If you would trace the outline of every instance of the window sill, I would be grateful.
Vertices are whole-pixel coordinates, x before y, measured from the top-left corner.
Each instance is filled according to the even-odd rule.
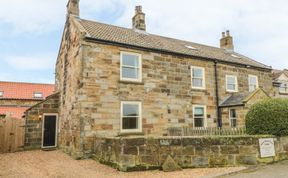
[[[238,93],[240,91],[227,91],[226,89],[226,93]]]
[[[205,88],[191,88],[190,91],[199,91],[206,92],[208,90]]]
[[[130,81],[126,80],[128,81],[124,80],[119,80],[118,83],[125,84],[129,84],[140,85],[144,85],[144,82],[136,81]]]
[[[135,132],[137,131],[133,132],[122,132],[118,133],[117,137],[118,136],[135,136],[137,135],[140,136],[138,135],[143,136],[144,134],[145,133],[141,131],[139,132]]]

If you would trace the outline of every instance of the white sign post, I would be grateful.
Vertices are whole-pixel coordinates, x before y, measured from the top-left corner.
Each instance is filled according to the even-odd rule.
[[[269,157],[273,157],[275,156],[275,152],[274,139],[272,138],[261,138],[263,139],[259,139],[260,153],[261,158]]]

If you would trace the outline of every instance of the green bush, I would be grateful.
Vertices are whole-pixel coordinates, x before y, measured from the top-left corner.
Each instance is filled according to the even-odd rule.
[[[278,136],[283,136],[288,135],[288,100],[286,99],[267,99],[269,100],[264,100],[253,105],[246,116],[246,130],[248,134],[253,134],[251,135],[260,134],[266,134]]]

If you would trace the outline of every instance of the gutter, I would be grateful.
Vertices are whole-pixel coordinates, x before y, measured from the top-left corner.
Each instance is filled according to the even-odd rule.
[[[149,52],[156,52],[173,55],[185,57],[189,58],[194,57],[192,58],[197,58],[201,60],[208,61],[206,60],[213,62],[218,61],[218,63],[228,64],[236,66],[240,66],[246,68],[252,68],[260,70],[268,71],[272,72],[272,68],[268,68],[260,67],[249,65],[232,62],[224,61],[220,60],[216,58],[203,57],[201,56],[189,55],[171,51],[144,47],[133,45],[122,43],[111,41],[101,39],[97,39],[92,37],[87,36],[83,39],[86,40],[88,42],[96,42],[102,44],[111,45],[116,46],[123,47],[127,48],[128,47],[132,49],[148,51]]]
[[[244,102],[243,104],[227,105],[225,106],[226,105],[222,106],[219,106],[219,108],[227,108],[234,107],[245,106]]]

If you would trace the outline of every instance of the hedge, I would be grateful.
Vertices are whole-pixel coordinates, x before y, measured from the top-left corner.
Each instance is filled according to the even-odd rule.
[[[259,134],[266,134],[278,136],[284,136],[288,135],[288,99],[267,99],[269,100],[264,100],[257,103],[252,106],[246,116],[246,129],[247,133],[252,135]]]

